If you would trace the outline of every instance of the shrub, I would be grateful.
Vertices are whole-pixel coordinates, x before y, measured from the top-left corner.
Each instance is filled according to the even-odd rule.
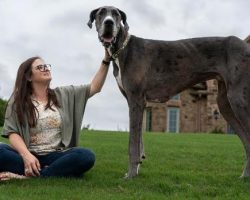
[[[0,127],[3,126],[4,123],[5,111],[7,105],[7,101],[0,98]]]

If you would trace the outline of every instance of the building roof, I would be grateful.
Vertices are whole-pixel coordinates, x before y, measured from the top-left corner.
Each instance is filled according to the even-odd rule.
[[[247,43],[250,43],[250,34],[245,40]]]

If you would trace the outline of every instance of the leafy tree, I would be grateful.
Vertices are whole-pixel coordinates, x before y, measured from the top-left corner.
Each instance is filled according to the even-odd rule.
[[[5,111],[7,105],[7,101],[0,98],[0,127],[3,126],[4,123]]]

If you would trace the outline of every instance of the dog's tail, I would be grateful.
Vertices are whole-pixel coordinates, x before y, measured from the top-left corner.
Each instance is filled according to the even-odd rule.
[[[250,44],[250,34],[248,37],[243,40]]]

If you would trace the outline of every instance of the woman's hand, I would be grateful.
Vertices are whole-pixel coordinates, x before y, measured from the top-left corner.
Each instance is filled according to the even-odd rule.
[[[39,161],[34,155],[29,152],[25,154],[23,154],[21,155],[23,159],[24,163],[24,166],[25,172],[24,172],[26,176],[40,176],[40,172],[39,172],[41,169]]]
[[[109,54],[107,49],[105,47],[105,55],[103,60],[107,62],[110,62],[111,58]]]
[[[25,172],[23,173],[27,176],[38,176],[40,175],[39,171],[41,170],[39,161],[38,160],[34,155],[30,153],[25,144],[21,136],[17,133],[14,132],[9,135],[9,139],[10,143],[12,146],[21,156],[24,162],[24,166]]]

